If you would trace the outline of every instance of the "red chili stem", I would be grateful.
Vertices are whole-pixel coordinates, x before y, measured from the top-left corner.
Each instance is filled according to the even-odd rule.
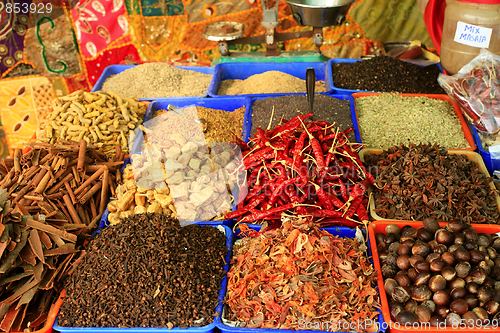
[[[273,208],[263,211],[251,214],[244,217],[241,221],[242,222],[248,222],[266,218],[266,217],[283,212],[289,209],[295,208],[295,204],[291,203],[289,204],[278,207]]]

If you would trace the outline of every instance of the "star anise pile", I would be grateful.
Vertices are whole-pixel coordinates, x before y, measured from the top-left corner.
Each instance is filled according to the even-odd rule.
[[[378,155],[369,155],[365,157],[366,164],[372,167],[371,173],[377,176],[374,189],[375,211],[381,218],[404,220],[422,220],[427,217],[433,217],[439,220],[461,219],[470,223],[486,223],[499,224],[500,215],[496,201],[498,190],[490,188],[489,183],[493,180],[482,173],[478,166],[465,155],[455,154],[450,154],[436,145],[424,144],[416,145],[411,143],[407,146],[401,145],[392,147]]]

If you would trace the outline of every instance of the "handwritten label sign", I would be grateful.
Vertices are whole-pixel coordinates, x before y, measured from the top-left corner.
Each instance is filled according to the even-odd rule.
[[[492,32],[491,28],[482,27],[473,25],[458,21],[456,30],[454,40],[455,41],[462,44],[479,48],[488,48],[490,41]]]

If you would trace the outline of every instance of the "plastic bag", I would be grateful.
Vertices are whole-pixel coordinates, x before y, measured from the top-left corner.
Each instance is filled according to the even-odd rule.
[[[455,100],[468,120],[480,131],[490,134],[495,134],[500,131],[500,81],[497,75],[500,75],[500,56],[494,54],[483,48],[478,55],[466,65],[456,74],[452,76],[441,74],[438,77],[438,82],[451,98]]]

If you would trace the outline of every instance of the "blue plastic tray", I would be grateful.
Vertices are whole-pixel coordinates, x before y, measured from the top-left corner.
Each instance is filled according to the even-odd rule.
[[[54,330],[62,333],[69,332],[69,333],[76,332],[84,332],[88,333],[92,332],[105,333],[121,333],[125,332],[140,333],[147,333],[152,332],[156,333],[171,332],[182,332],[205,333],[212,333],[216,327],[216,323],[219,318],[222,311],[223,304],[222,302],[226,293],[227,285],[227,274],[222,280],[221,285],[221,289],[219,292],[219,304],[216,308],[216,312],[218,312],[219,316],[215,317],[213,322],[208,325],[200,327],[193,327],[185,329],[175,328],[170,329],[166,328],[144,328],[140,327],[136,328],[99,328],[89,327],[85,328],[77,327],[64,327],[58,325],[58,318],[56,318],[53,328]],[[231,252],[233,240],[233,234],[231,229],[227,226],[221,225],[224,229],[226,234],[226,246],[228,249],[228,253],[224,259],[227,264],[223,267],[227,273],[229,269],[229,263],[231,256]],[[218,225],[204,224],[200,225],[209,225],[213,227],[218,227]]]
[[[175,98],[167,98],[157,99],[148,106],[144,119],[144,123],[149,120],[151,120],[154,116],[155,111],[164,109],[165,111],[170,104],[178,108],[181,108],[191,106],[198,106],[213,109],[231,112],[241,107],[245,107],[245,111],[243,125],[243,129],[242,138],[247,142],[249,133],[246,130],[249,119],[251,104],[251,100],[249,97],[241,96],[236,96],[230,99],[222,99],[200,98],[195,97]]]
[[[500,170],[500,159],[496,159],[492,157],[488,150],[484,148],[482,144],[481,139],[476,128],[467,121],[467,123],[474,139],[478,152],[481,156],[490,175],[490,176],[493,175],[493,171],[498,170]]]
[[[225,98],[232,97],[241,95],[217,95],[222,81],[230,79],[237,79],[244,80],[253,75],[271,71],[278,71],[289,74],[304,80],[305,78],[307,68],[314,68],[316,76],[316,80],[325,81],[326,92],[331,92],[328,88],[326,70],[327,64],[322,62],[300,62],[296,63],[224,63],[216,65],[213,78],[208,88],[208,93],[210,97]],[[271,94],[247,94],[243,96],[253,97],[260,96],[276,96],[293,94],[297,93],[290,93],[282,94],[275,93]]]
[[[350,104],[351,113],[351,117],[354,129],[355,137],[357,142],[360,143],[361,141],[358,122],[357,123],[357,118],[355,113],[355,109],[354,98],[350,95],[335,94],[321,93],[322,94],[330,97],[339,99],[344,100],[348,100]],[[252,122],[253,102],[257,100],[268,98],[275,98],[280,96],[263,96],[252,98],[252,105],[249,111],[248,124],[246,121],[245,123],[247,127],[246,131],[249,137],[251,132],[252,126]],[[297,95],[302,95],[306,96],[306,94],[294,94]],[[285,94],[280,94],[281,96]],[[248,138],[246,141],[248,142]]]
[[[301,330],[273,329],[254,328],[238,327],[231,327],[224,324],[221,319],[223,317],[218,317],[216,320],[216,326],[220,329],[222,333],[269,333],[273,332],[286,333],[300,332],[309,333],[315,333],[322,332],[324,331],[312,330]],[[324,230],[333,235],[346,238],[354,238],[355,236],[356,229],[339,226],[331,227],[320,228],[320,230]],[[385,329],[388,325],[384,322],[384,318],[380,309],[377,324],[379,328],[378,332],[385,332]],[[370,242],[365,229],[361,229],[365,238],[367,241],[368,253],[370,261],[374,266],[371,249]],[[246,224],[249,228],[256,231],[260,231],[261,225],[253,224]],[[240,228],[236,228],[234,235],[234,239],[239,239],[238,233]]]
[[[90,92],[93,92],[101,90],[103,84],[108,77],[112,75],[118,74],[128,69],[129,69],[134,67],[138,65],[110,65],[105,68],[98,80]],[[201,73],[213,75],[214,73],[214,67],[188,66],[173,66],[180,69],[189,70]],[[140,101],[152,101],[158,98],[139,98]],[[208,89],[205,94],[197,97],[208,97]],[[180,98],[189,98],[187,97],[177,97]]]
[[[343,63],[353,63],[366,60],[364,59],[357,59],[337,58],[329,59],[327,65],[328,69],[327,72],[328,76],[326,80],[328,83],[327,89],[331,90],[334,94],[350,94],[360,92],[377,92],[375,91],[368,91],[360,90],[346,89],[338,88],[334,86],[332,69],[332,64]],[[438,63],[429,65],[430,66],[438,66],[441,72],[443,72],[442,66]]]

